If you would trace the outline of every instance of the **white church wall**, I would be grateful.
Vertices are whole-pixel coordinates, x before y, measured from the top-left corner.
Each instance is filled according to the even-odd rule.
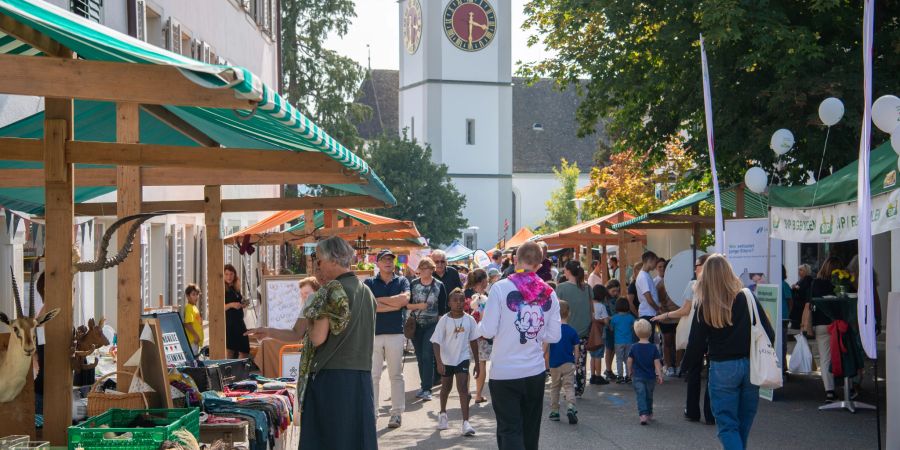
[[[505,218],[510,218],[510,227],[512,227],[511,208],[511,193],[509,198],[499,196],[501,192],[511,192],[511,179],[483,178],[454,178],[453,183],[459,192],[465,195],[467,200],[466,206],[463,211],[463,215],[468,221],[470,226],[478,226],[477,237],[477,247],[484,249],[492,248],[502,235],[502,228]],[[508,233],[508,238],[516,231],[511,229]]]
[[[501,122],[501,101],[503,97],[512,98],[501,94],[503,90],[511,92],[511,87],[499,88],[495,86],[465,85],[442,85],[441,115],[442,133],[441,139],[442,159],[452,173],[481,174],[505,174],[501,169],[501,160],[511,154],[511,127],[504,129]],[[471,145],[467,140],[467,126],[472,128]],[[501,139],[501,135],[508,131],[510,135],[508,139]]]
[[[546,203],[550,198],[552,191],[559,188],[560,184],[553,173],[543,173],[539,174],[529,173],[515,173],[511,182],[516,195],[516,228],[527,227],[533,229],[542,224],[546,218],[547,212]],[[584,173],[579,176],[578,185],[579,189],[588,185],[590,181],[589,174]]]

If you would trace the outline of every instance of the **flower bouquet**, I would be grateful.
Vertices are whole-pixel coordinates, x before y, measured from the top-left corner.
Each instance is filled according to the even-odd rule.
[[[836,296],[846,296],[852,285],[855,281],[855,277],[846,270],[836,269],[831,272],[832,277],[831,281],[834,288],[834,292]]]

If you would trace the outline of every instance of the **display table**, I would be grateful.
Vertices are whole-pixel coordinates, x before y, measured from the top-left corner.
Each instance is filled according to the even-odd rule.
[[[259,349],[257,353],[254,357],[254,362],[260,369],[260,374],[269,378],[277,378],[281,376],[279,372],[280,362],[279,360],[281,348],[287,345],[298,344],[295,342],[283,341],[271,338],[258,341]]]
[[[846,409],[854,413],[859,409],[877,409],[872,405],[854,401],[850,399],[850,378],[856,374],[858,369],[864,367],[864,356],[858,330],[857,300],[856,293],[845,296],[837,297],[833,296],[819,297],[812,298],[811,303],[812,310],[821,312],[833,321],[840,320],[847,322],[848,326],[847,332],[843,336],[844,345],[847,349],[846,353],[841,353],[841,363],[844,374],[844,396],[842,401],[821,406],[818,410]]]

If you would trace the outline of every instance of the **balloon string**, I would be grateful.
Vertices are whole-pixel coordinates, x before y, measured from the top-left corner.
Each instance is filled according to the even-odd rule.
[[[818,188],[822,170],[829,137],[830,133],[830,127],[828,125],[826,135],[825,142],[820,162],[820,166],[817,174],[816,179],[814,194],[812,204],[809,206],[815,206],[815,203],[817,195]]]

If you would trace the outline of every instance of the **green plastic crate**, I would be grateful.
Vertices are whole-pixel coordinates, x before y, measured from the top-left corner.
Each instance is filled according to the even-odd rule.
[[[74,450],[79,447],[86,449],[102,449],[118,450],[122,449],[149,450],[157,450],[161,443],[167,440],[173,440],[173,433],[178,430],[184,428],[195,436],[199,441],[199,408],[177,408],[175,409],[146,409],[140,410],[118,409],[111,409],[97,416],[91,418],[79,425],[68,428],[68,450]],[[136,417],[147,412],[153,416],[153,422],[158,426],[141,428],[128,428]],[[119,434],[128,432],[132,433],[132,439],[104,439],[104,433],[113,432]],[[110,428],[99,428],[106,424]]]

